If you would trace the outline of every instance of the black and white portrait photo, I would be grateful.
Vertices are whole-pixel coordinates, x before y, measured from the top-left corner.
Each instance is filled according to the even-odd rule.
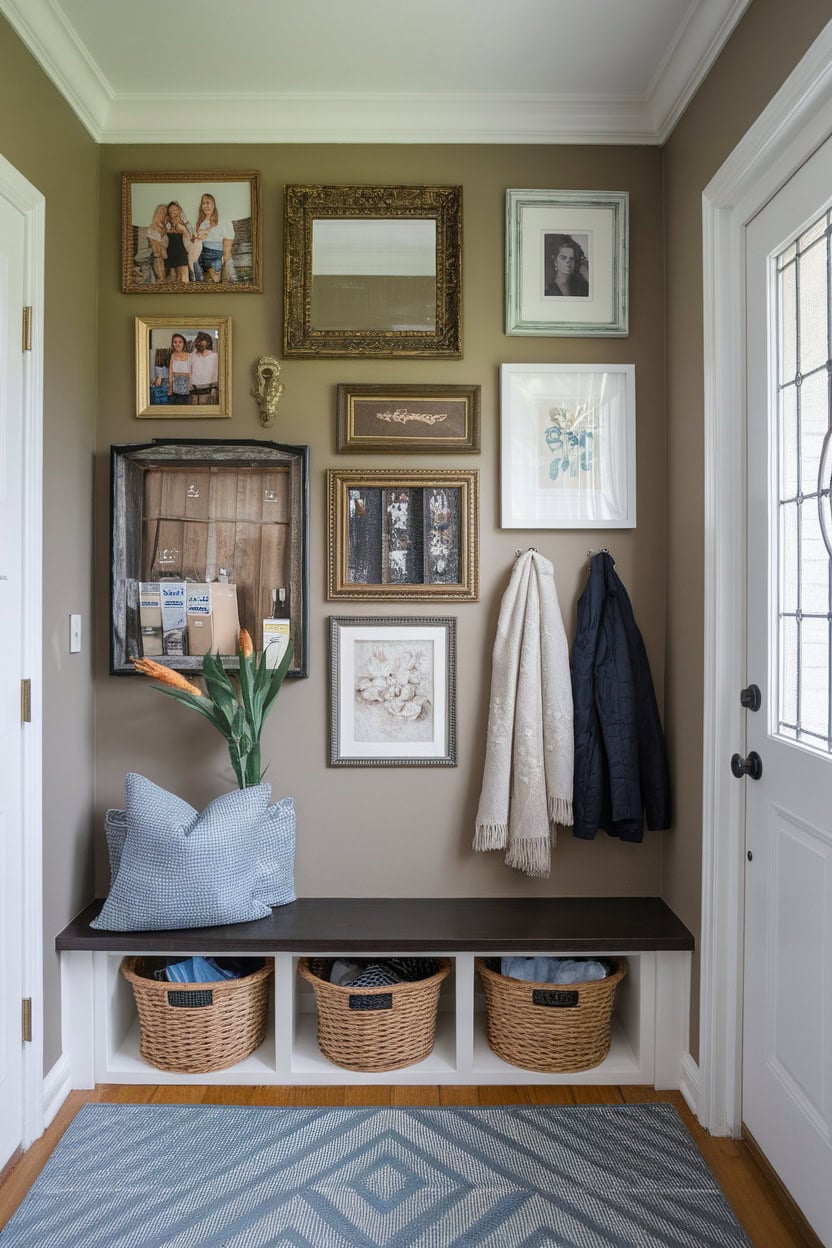
[[[590,241],[588,233],[559,233],[546,231],[543,236],[544,252],[544,297],[588,298],[590,293],[590,262],[589,251]]]

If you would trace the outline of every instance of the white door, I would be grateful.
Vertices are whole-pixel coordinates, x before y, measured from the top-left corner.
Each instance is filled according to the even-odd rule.
[[[0,656],[0,890],[0,1169],[20,1145],[23,1134],[23,1057],[21,1023],[22,975],[22,736],[21,713],[22,559],[23,385],[22,337],[24,217],[0,195]]]
[[[743,1034],[743,1121],[824,1243],[832,1246],[832,607],[832,449],[832,404],[832,140],[828,140],[748,226],[746,236],[748,471],[748,678],[763,692],[759,711],[747,710],[747,758],[755,751],[762,763],[762,778],[746,777],[746,896]]]

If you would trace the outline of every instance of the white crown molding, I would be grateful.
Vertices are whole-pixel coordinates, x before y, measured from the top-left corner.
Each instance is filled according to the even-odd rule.
[[[0,11],[58,89],[63,95],[96,142],[102,142],[113,90],[65,17],[56,0],[0,0]]]
[[[643,98],[528,94],[498,95],[488,94],[270,93],[256,94],[117,94],[76,33],[57,0],[0,0],[1,12],[96,140],[102,143],[169,143],[178,136],[171,131],[170,117],[175,115],[178,134],[190,143],[243,142],[317,143],[627,144],[659,145],[665,141],[751,0],[692,0],[685,21]]]
[[[687,16],[647,92],[645,101],[650,128],[656,136],[655,141],[662,144],[666,141],[748,7],[750,0],[706,0],[703,4],[692,0]]]
[[[222,97],[219,110],[216,96],[203,93],[163,97],[138,95],[116,97],[111,105],[103,143],[142,143],[185,139],[189,142],[372,143],[506,143],[510,144],[613,143],[655,143],[644,103],[632,98],[577,98],[551,95],[411,95],[383,93],[342,94],[292,93]],[[172,131],[170,117],[176,117],[176,131]]]

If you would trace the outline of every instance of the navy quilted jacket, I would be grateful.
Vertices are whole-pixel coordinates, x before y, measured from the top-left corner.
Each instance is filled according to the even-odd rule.
[[[577,629],[572,656],[575,741],[574,807],[574,835],[586,839],[594,838],[599,827],[626,841],[641,842],[645,823],[650,831],[669,828],[671,820],[671,800],[667,754],[648,659],[629,599],[609,554],[602,552],[592,556],[589,580],[577,606]]]

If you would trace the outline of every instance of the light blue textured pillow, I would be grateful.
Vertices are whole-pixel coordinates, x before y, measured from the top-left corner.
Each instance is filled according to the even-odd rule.
[[[211,802],[202,813],[140,775],[129,773],[125,780],[127,827],[109,897],[92,927],[107,930],[134,931],[171,929],[232,924],[267,917],[271,905],[263,897],[275,881],[267,880],[259,850],[264,830],[282,821],[267,819],[270,788],[265,784],[225,794]]]
[[[258,837],[258,881],[254,895],[271,907],[280,906],[295,901],[294,876],[294,865],[296,834],[296,816],[293,798],[284,798],[269,806],[261,822]]]
[[[257,880],[254,896],[268,906],[275,907],[293,902],[296,898],[294,886],[294,862],[296,838],[296,817],[293,798],[283,798],[268,807],[262,817],[257,836]],[[119,809],[109,809],[105,816],[105,830],[110,864],[111,886],[118,874],[124,845],[127,837],[127,811]]]
[[[122,853],[127,833],[127,810],[111,809],[105,813],[105,829],[110,867],[111,885],[118,873]]]

